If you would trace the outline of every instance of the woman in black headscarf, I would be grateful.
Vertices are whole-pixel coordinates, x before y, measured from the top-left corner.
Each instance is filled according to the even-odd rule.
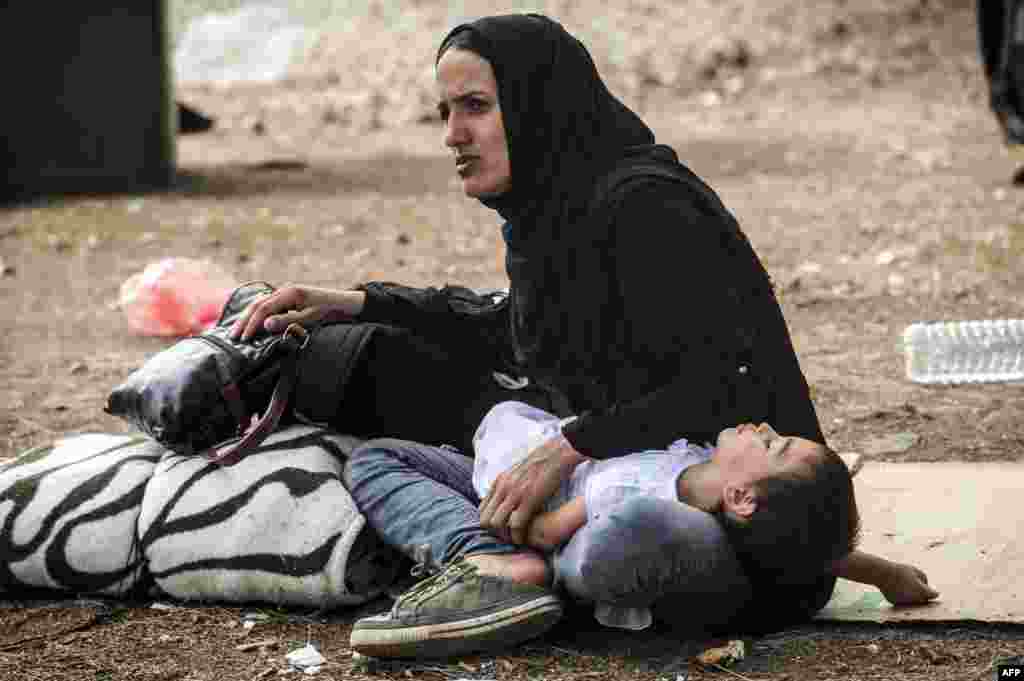
[[[708,186],[680,163],[672,148],[655,144],[651,130],[607,90],[584,46],[555,22],[538,14],[491,17],[457,27],[443,41],[437,60],[439,107],[464,191],[502,215],[510,295],[489,308],[469,305],[463,288],[417,289],[377,281],[347,292],[288,286],[258,304],[236,330],[239,335],[328,319],[360,319],[404,327],[458,348],[458,363],[508,373],[539,389],[532,401],[562,416],[579,416],[500,479],[478,509],[466,458],[433,446],[398,440],[370,441],[353,455],[349,470],[351,492],[372,526],[392,545],[409,555],[449,568],[401,597],[390,614],[356,623],[352,647],[378,654],[441,656],[515,643],[548,628],[562,612],[545,564],[521,545],[532,518],[562,480],[585,458],[605,459],[644,449],[661,449],[678,438],[707,443],[723,428],[740,423],[771,423],[779,432],[825,442],[769,278],[736,221]],[[723,626],[767,629],[805,617],[828,601],[835,577],[825,575],[789,589],[761,588],[753,574],[754,598],[723,538],[702,527],[708,559],[675,589],[690,600],[688,609],[663,614],[687,618],[693,627]],[[434,384],[418,392],[424,410],[440,403],[448,412],[481,411],[445,396]],[[635,564],[632,583],[657,595],[651,584],[665,584],[665,566]],[[469,434],[453,428],[434,442],[467,442]],[[855,559],[841,569],[851,577],[859,565]],[[701,565],[702,556],[687,556],[692,566]]]

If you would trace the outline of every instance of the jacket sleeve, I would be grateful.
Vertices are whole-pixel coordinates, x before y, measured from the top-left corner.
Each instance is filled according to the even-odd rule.
[[[504,366],[510,354],[508,311],[507,298],[481,295],[465,287],[449,285],[439,289],[434,287],[416,288],[390,282],[368,282],[355,287],[366,293],[366,299],[358,320],[407,328],[421,334],[461,348],[473,357],[487,358],[496,368]]]
[[[663,448],[681,436],[697,442],[712,441],[722,429],[752,418],[767,418],[766,414],[752,413],[752,393],[771,394],[738,355],[734,341],[736,326],[775,316],[779,322],[759,340],[792,357],[788,369],[801,373],[776,301],[771,294],[757,299],[755,305],[764,309],[746,309],[724,292],[755,280],[769,283],[746,245],[737,241],[732,220],[684,185],[657,180],[628,191],[615,214],[615,269],[628,341],[626,354],[645,364],[652,377],[647,391],[601,409],[585,412],[563,428],[563,433],[578,452],[593,458],[608,458],[647,448]],[[802,373],[787,400],[804,401],[811,414],[805,429],[815,433],[788,432],[809,437],[820,432]]]

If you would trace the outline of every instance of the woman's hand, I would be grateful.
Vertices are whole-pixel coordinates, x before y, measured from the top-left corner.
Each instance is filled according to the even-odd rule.
[[[362,310],[365,300],[365,293],[358,291],[345,291],[288,284],[270,294],[260,298],[250,304],[233,326],[230,335],[235,340],[249,341],[261,328],[271,333],[283,332],[286,327],[293,323],[309,326],[331,321],[342,321],[356,317]]]
[[[883,579],[876,585],[888,601],[894,605],[903,606],[924,604],[938,597],[939,593],[928,584],[928,578],[923,571],[912,565],[897,563],[887,573]]]
[[[521,462],[496,478],[489,493],[480,506],[480,518],[482,526],[504,540],[519,544],[528,544],[527,531],[533,519],[546,501],[553,495],[563,480],[569,477],[576,466],[585,458],[574,449],[563,436],[559,435],[550,439],[535,449]]]

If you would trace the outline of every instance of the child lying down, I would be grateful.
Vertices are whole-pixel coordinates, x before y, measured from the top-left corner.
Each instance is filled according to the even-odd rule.
[[[802,438],[779,435],[767,424],[740,424],[722,431],[713,445],[677,440],[663,450],[647,450],[609,459],[584,461],[562,484],[528,528],[527,544],[551,555],[556,584],[581,600],[596,601],[595,617],[605,625],[634,629],[647,628],[652,620],[649,604],[616,594],[574,593],[574,586],[587,581],[578,573],[588,546],[610,543],[652,543],[654,560],[672,551],[665,541],[676,533],[659,521],[657,529],[641,523],[632,529],[626,539],[607,522],[634,500],[661,500],[665,518],[658,519],[670,525],[677,509],[682,530],[694,527],[689,519],[694,508],[708,512],[718,520],[746,571],[755,570],[782,584],[828,573],[877,586],[891,603],[902,605],[928,602],[938,596],[921,570],[855,550],[859,532],[859,522],[850,474],[842,460],[824,445]],[[496,478],[525,459],[529,453],[569,421],[520,402],[503,402],[490,409],[474,435],[473,485],[481,499],[485,498]],[[614,546],[602,551],[604,569],[630,570],[627,564],[616,565]],[[686,569],[713,569],[712,564],[689,560]],[[686,571],[675,570],[677,576],[685,577]],[[655,598],[657,588],[646,590]]]

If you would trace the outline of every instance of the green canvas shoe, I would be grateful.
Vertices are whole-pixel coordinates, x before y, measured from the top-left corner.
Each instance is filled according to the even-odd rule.
[[[460,557],[439,573],[422,581],[397,599],[389,613],[360,619],[354,624],[350,644],[352,649],[362,654],[377,657],[424,658],[441,658],[504,649],[540,635],[552,627],[562,616],[562,602],[549,588],[513,582],[507,579],[479,574],[477,567]]]

